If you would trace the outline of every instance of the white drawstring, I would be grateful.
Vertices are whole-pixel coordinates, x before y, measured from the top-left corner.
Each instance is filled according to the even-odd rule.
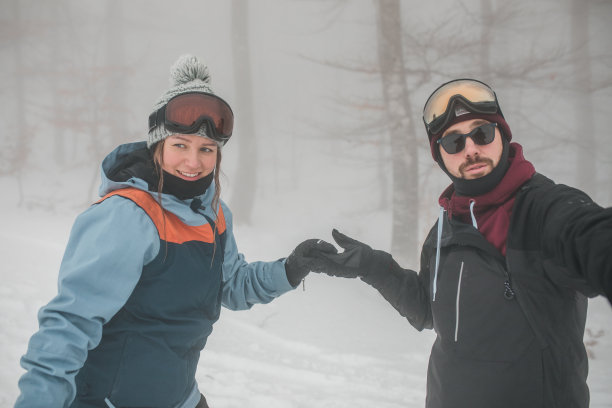
[[[476,201],[472,200],[470,202],[470,213],[472,221],[474,228],[478,229],[478,225],[473,211],[473,208],[475,204],[475,202]]]
[[[443,227],[444,209],[443,207],[440,207],[438,223],[437,230],[437,239],[436,256],[435,271],[433,283],[433,292],[432,301],[436,301],[435,300],[437,289],[437,279],[439,266],[440,256],[440,246]]]
[[[107,405],[110,408],[115,408],[115,405],[112,404],[108,398],[105,398],[104,401]]]
[[[442,234],[443,230],[444,208],[440,207],[438,222],[437,231],[437,237],[436,258],[434,278],[433,285],[433,290],[432,301],[435,301],[437,289],[437,279],[439,267],[440,259],[440,247]],[[470,205],[470,213],[472,221],[474,228],[478,229],[478,225],[475,217],[473,209],[475,204],[475,200],[471,200]]]
[[[461,262],[461,264],[458,282],[457,288],[456,303],[456,320],[455,335],[454,339],[456,343],[458,341],[458,337],[459,317],[460,317],[459,312],[460,291],[461,287],[462,275],[464,267],[464,262]]]

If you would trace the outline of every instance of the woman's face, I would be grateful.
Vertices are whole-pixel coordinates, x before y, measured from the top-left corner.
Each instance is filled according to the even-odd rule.
[[[195,181],[208,175],[215,169],[217,157],[218,145],[212,140],[198,135],[182,134],[175,134],[170,136],[165,140],[162,153],[163,162],[162,169],[166,172],[188,181]]]

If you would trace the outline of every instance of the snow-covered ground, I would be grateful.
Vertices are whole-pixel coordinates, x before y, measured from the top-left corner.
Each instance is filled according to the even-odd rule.
[[[197,379],[211,406],[215,408],[250,407],[254,408],[351,407],[403,408],[424,406],[427,360],[434,336],[431,331],[417,332],[388,305],[376,292],[360,281],[339,279],[312,274],[307,278],[305,286],[285,295],[268,305],[257,305],[248,311],[236,312],[224,310],[201,358]],[[11,407],[18,393],[17,381],[22,372],[18,362],[26,347],[28,338],[37,328],[36,311],[55,294],[58,268],[73,220],[80,210],[45,210],[26,206],[18,207],[11,200],[5,201],[1,205],[0,245],[2,249],[0,299],[0,407]],[[602,298],[592,300],[585,339],[592,355],[589,380],[594,408],[612,407],[612,307]],[[309,235],[320,226],[307,225],[307,217],[302,217],[304,225],[293,219],[267,220],[252,227],[237,227],[236,232],[239,247],[249,260],[270,260],[285,256],[298,240],[295,231],[301,228]],[[0,188],[5,192],[14,192],[14,183],[0,179]],[[294,227],[293,233],[281,227],[289,223]],[[326,240],[333,224],[328,224]],[[376,231],[374,235],[382,235],[385,231]]]

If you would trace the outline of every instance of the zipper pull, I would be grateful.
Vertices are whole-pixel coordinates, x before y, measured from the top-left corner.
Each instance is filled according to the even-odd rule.
[[[514,299],[515,295],[515,293],[512,288],[510,283],[507,279],[504,283],[505,290],[504,291],[504,295],[505,299],[510,300]]]

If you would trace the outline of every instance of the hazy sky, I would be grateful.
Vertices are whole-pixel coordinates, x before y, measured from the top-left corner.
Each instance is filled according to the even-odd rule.
[[[233,67],[231,1],[180,0],[172,2],[95,0],[17,1],[2,0],[5,24],[0,32],[1,57],[0,120],[5,123],[2,140],[13,146],[24,131],[33,142],[23,166],[32,177],[24,182],[24,194],[32,196],[41,186],[34,182],[42,172],[64,179],[71,168],[82,177],[84,203],[95,181],[99,159],[119,141],[141,140],[145,138],[147,118],[156,99],[167,89],[169,68],[179,55],[192,52],[209,64],[214,90],[234,106],[238,106]],[[341,205],[344,196],[352,204],[368,184],[373,196],[390,194],[378,170],[389,162],[388,138],[380,110],[380,77],[376,74],[377,52],[375,8],[372,0],[346,1],[261,0],[248,2],[249,42],[252,69],[254,129],[241,129],[239,110],[235,135],[225,150],[226,200],[241,183],[233,177],[239,164],[249,159],[239,156],[240,141],[254,136],[258,141],[256,169],[258,194],[265,197],[299,188],[309,195],[330,191]],[[446,1],[430,4],[402,1],[407,73],[415,127],[421,151],[419,176],[425,208],[435,207],[435,199],[448,180],[430,159],[420,117],[421,104],[436,86],[458,74],[480,77],[484,69],[481,58],[483,40],[488,40],[493,83],[516,140],[525,146],[527,156],[539,170],[558,181],[574,185],[580,128],[575,123],[577,112],[573,88],[572,1],[490,1],[491,12],[483,17],[482,0]],[[597,168],[592,185],[584,187],[601,203],[612,203],[612,148],[606,142],[607,117],[612,113],[611,37],[612,2],[595,0],[583,3],[588,5],[588,50],[591,56],[593,128],[598,145],[585,147]],[[67,164],[57,166],[51,156],[58,133],[64,138]],[[55,109],[65,110],[70,118],[84,119],[81,126],[58,121]],[[374,210],[380,201],[372,198],[369,205],[356,206],[355,211]],[[22,113],[26,127],[20,129],[13,120]],[[336,67],[341,66],[362,69],[362,73]],[[23,106],[15,102],[18,94],[23,96]]]

